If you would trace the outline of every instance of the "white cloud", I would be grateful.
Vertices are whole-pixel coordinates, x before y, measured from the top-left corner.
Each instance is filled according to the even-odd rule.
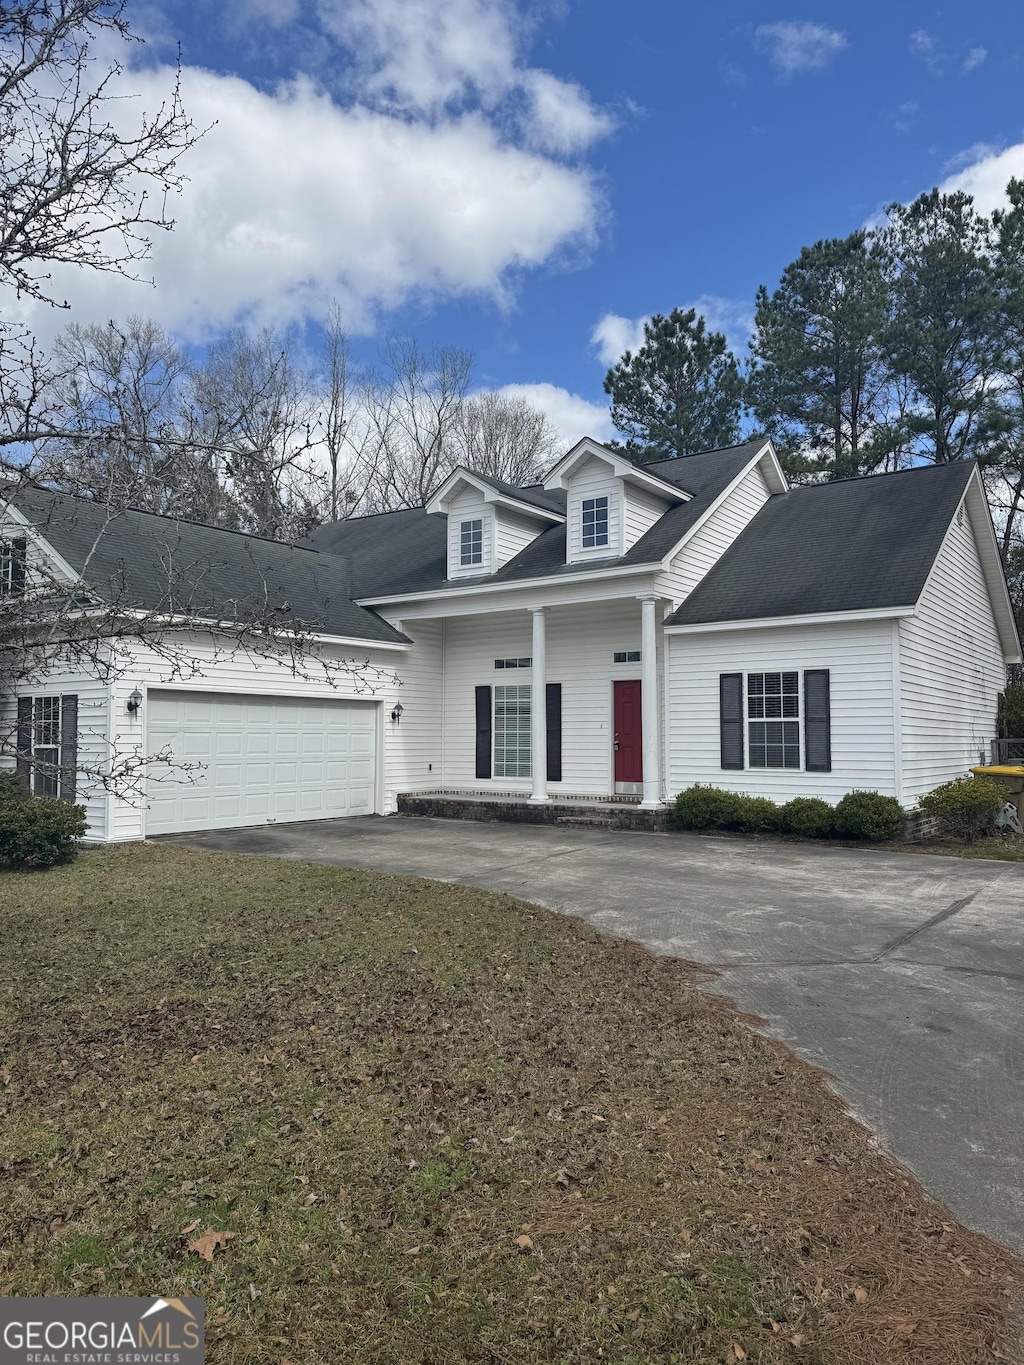
[[[745,354],[748,341],[753,329],[753,310],[748,300],[735,300],[713,295],[702,295],[679,306],[684,310],[693,309],[704,319],[708,329],[724,334],[731,349],[739,357]],[[605,313],[593,328],[590,339],[601,363],[608,367],[613,366],[627,349],[634,351],[644,342],[644,326],[650,315],[632,319],[613,313]]]
[[[561,387],[548,383],[507,384],[496,391],[502,394],[522,398],[545,413],[549,420],[560,434],[562,449],[567,450],[586,435],[600,441],[611,439],[615,433],[611,424],[609,405],[592,402]]]
[[[213,125],[184,162],[190,180],[173,210],[177,227],[154,238],[152,259],[142,267],[157,284],[152,290],[112,277],[72,269],[54,270],[53,285],[72,302],[75,317],[85,321],[139,311],[193,337],[240,318],[280,322],[324,314],[331,297],[339,298],[353,327],[370,326],[377,311],[397,306],[411,297],[481,295],[503,300],[517,271],[541,266],[566,251],[589,247],[604,212],[594,178],[586,169],[543,155],[534,147],[512,143],[479,109],[430,120],[398,116],[357,105],[342,107],[306,78],[268,94],[239,79],[187,67],[182,76],[185,104],[198,126]],[[125,76],[149,108],[168,87],[174,75],[166,69]],[[68,315],[11,303],[44,333],[65,323]]]
[[[972,195],[979,212],[986,214],[1006,204],[1006,187],[1011,178],[1024,178],[1024,143],[1019,143],[999,152],[983,145],[974,151],[979,154],[972,162],[945,180],[940,187],[943,192],[964,191]]]
[[[614,313],[606,313],[599,320],[592,331],[590,341],[603,365],[610,367],[615,364],[627,349],[634,351],[644,342],[644,324],[647,320],[646,316],[635,319],[630,319]]]
[[[809,22],[777,22],[758,26],[755,32],[755,38],[759,47],[766,52],[770,60],[785,79],[799,73],[822,70],[847,46],[847,40],[843,33],[820,24]]]
[[[922,61],[931,74],[938,76],[943,74],[945,66],[945,58],[935,38],[925,30],[921,29],[912,32],[909,41],[909,49],[911,54]]]
[[[985,48],[980,46],[970,49],[965,58],[961,68],[963,74],[968,74],[979,68],[985,61],[988,54]]]

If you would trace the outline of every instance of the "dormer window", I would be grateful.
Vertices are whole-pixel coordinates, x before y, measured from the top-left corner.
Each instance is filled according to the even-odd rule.
[[[477,519],[462,520],[460,528],[460,567],[466,567],[483,565],[483,519]]]
[[[10,541],[0,540],[0,596],[11,596],[24,593],[27,541],[23,537]]]
[[[582,547],[586,549],[607,546],[609,542],[609,500],[607,496],[582,499]]]

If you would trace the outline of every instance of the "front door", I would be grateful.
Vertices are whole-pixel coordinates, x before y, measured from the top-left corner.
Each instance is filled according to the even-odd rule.
[[[643,781],[642,760],[642,731],[641,682],[636,680],[614,682],[614,783],[639,783]]]

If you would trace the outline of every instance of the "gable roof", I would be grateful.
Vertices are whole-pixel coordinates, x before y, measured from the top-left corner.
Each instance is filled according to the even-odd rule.
[[[291,618],[309,631],[377,643],[406,643],[406,638],[377,615],[352,601],[346,561],[303,547],[131,509],[113,513],[105,504],[24,485],[2,495],[76,573],[81,576],[88,594],[109,605],[216,620],[245,619],[247,615],[266,617],[265,600],[278,609],[288,604]]]
[[[976,469],[972,461],[923,466],[896,473],[792,488],[787,494],[771,498],[668,621],[667,625],[689,625],[912,606],[918,601],[952,519]]]
[[[563,523],[546,528],[512,559],[489,576],[447,580],[447,524],[444,515],[413,509],[327,524],[311,534],[307,543],[322,551],[349,558],[354,596],[363,600],[544,578],[568,577],[600,569],[659,563],[699,520],[736,477],[768,444],[763,437],[734,447],[659,462],[643,467],[687,495],[689,500],[670,508],[624,556],[566,564],[566,529]],[[522,501],[528,494],[557,500],[564,511],[566,493],[530,487],[514,491]]]

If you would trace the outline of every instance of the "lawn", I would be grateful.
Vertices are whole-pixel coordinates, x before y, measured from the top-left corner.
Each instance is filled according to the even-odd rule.
[[[1008,1252],[959,1226],[841,1112],[816,1073],[694,988],[692,970],[503,895],[424,881],[160,846],[98,850],[48,874],[0,875],[0,1293],[205,1295],[210,1361],[254,1365],[385,1365],[554,1362],[791,1362],[795,1365],[988,1362],[1011,1359],[1024,1270]]]

